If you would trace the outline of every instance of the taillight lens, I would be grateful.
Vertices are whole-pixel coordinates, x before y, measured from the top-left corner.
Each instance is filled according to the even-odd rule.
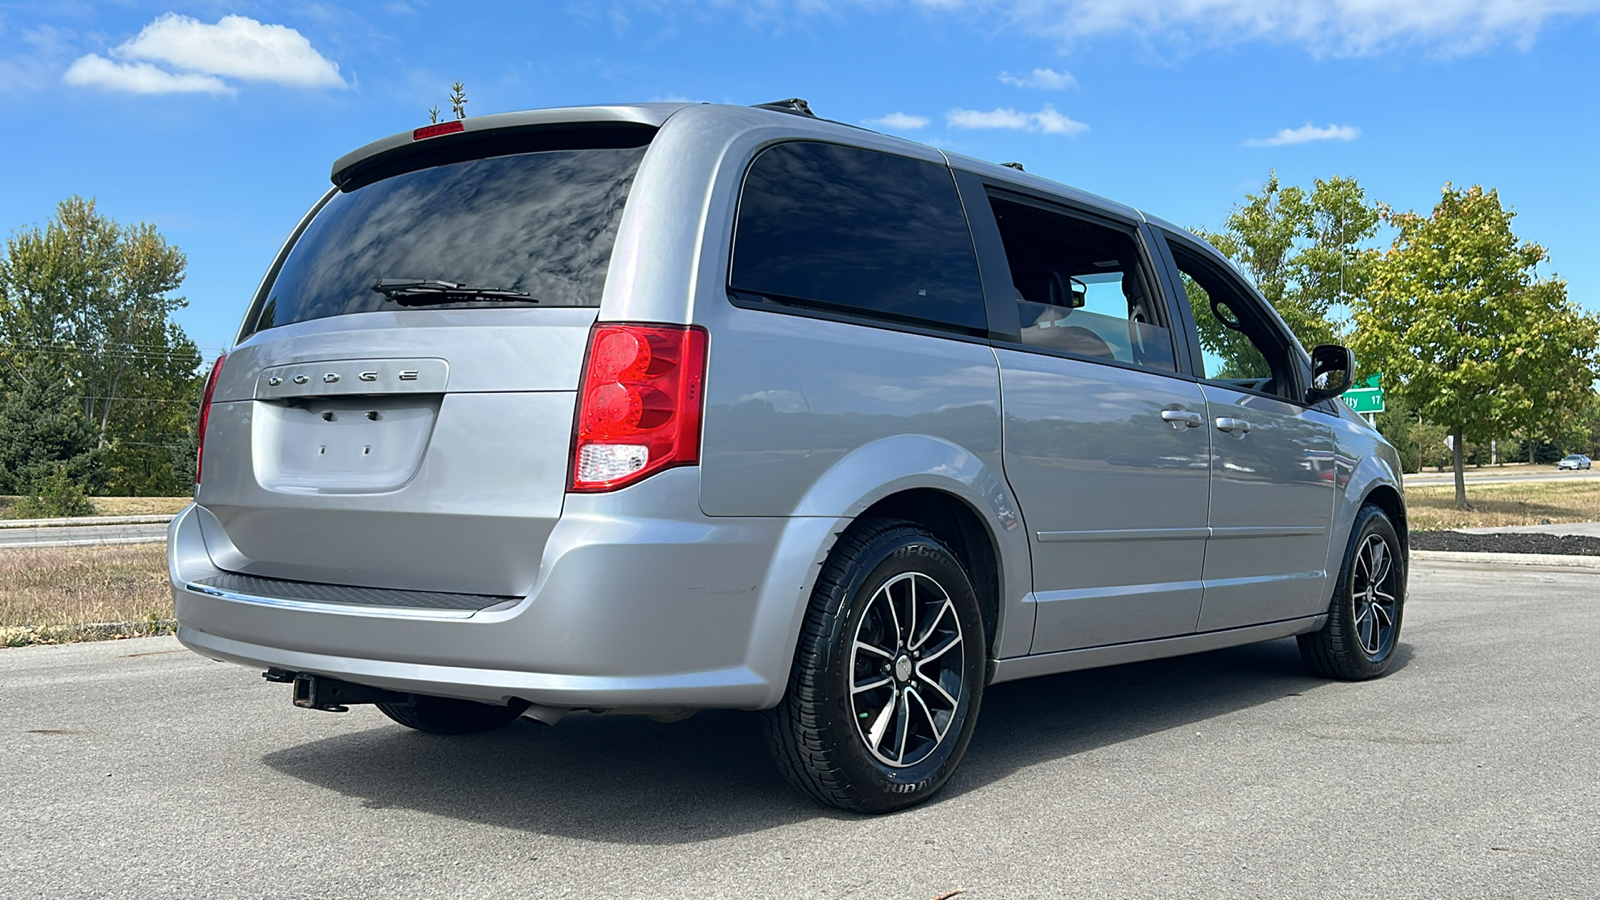
[[[577,492],[610,491],[636,482],[659,470],[675,466],[697,464],[708,334],[702,329],[689,326],[614,324],[597,324],[591,331],[578,404],[569,490]]]
[[[195,480],[196,486],[201,483],[206,430],[211,406],[217,382],[226,357],[225,352],[217,358],[211,368],[206,380],[197,429],[198,443]]]

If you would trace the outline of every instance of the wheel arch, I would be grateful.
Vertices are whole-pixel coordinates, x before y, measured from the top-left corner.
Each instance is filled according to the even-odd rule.
[[[1033,636],[1032,605],[1025,601],[1031,590],[1031,556],[1018,505],[1000,470],[998,452],[980,454],[946,439],[920,434],[902,434],[870,442],[846,454],[816,480],[798,503],[792,515],[840,517],[852,521],[867,515],[903,518],[929,527],[958,553],[971,572],[982,603],[993,657],[1026,655]],[[809,590],[800,600],[802,607],[810,600]]]
[[[999,635],[1001,584],[999,553],[993,536],[976,511],[969,503],[951,493],[934,488],[912,488],[882,498],[863,511],[858,519],[880,518],[903,519],[925,527],[954,552],[968,572],[978,599],[988,645],[993,653]]]

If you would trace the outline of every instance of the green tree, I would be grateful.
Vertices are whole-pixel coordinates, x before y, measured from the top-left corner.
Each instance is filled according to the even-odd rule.
[[[146,222],[125,227],[98,212],[94,201],[73,197],[59,204],[56,215],[42,227],[22,229],[7,240],[0,261],[0,368],[26,381],[65,386],[74,396],[83,419],[93,430],[96,447],[115,456],[137,446],[180,448],[192,430],[193,394],[200,359],[196,347],[170,317],[187,302],[175,293],[184,279],[187,258]],[[182,489],[167,478],[162,490]],[[170,472],[171,464],[164,459],[158,469]]]
[[[1297,186],[1281,187],[1274,171],[1258,194],[1248,194],[1245,202],[1231,210],[1220,233],[1196,230],[1250,278],[1306,347],[1342,341],[1341,313],[1368,285],[1378,252],[1361,246],[1375,235],[1380,216],[1354,178],[1316,179],[1310,191]],[[1222,359],[1225,373],[1250,371],[1247,361],[1253,351],[1244,336],[1222,326],[1202,303],[1196,310],[1202,345]]]
[[[1373,272],[1370,290],[1354,304],[1353,348],[1361,359],[1385,372],[1388,390],[1402,395],[1427,421],[1446,424],[1452,437],[1457,507],[1469,510],[1463,472],[1465,442],[1479,442],[1532,426],[1541,419],[1557,418],[1588,392],[1595,377],[1600,323],[1567,300],[1565,283],[1556,278],[1538,279],[1533,269],[1548,256],[1542,246],[1518,239],[1510,227],[1515,214],[1503,208],[1496,192],[1479,186],[1458,190],[1447,184],[1431,215],[1383,209],[1384,219],[1399,232]]]
[[[42,366],[29,369],[0,369],[0,494],[33,495],[45,479],[60,471],[91,490],[102,486],[107,480],[96,445],[96,432],[80,411],[78,397]]]

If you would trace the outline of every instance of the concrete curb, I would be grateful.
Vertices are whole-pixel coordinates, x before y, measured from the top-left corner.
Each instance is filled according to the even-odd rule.
[[[163,524],[171,521],[176,514],[161,514],[159,515],[103,516],[17,520],[0,520],[0,529],[78,526],[99,526],[145,524]]]
[[[1600,556],[1445,551],[1412,550],[1409,555],[1413,561],[1428,562],[1455,562],[1488,563],[1513,566],[1557,567],[1570,567],[1600,569]]]

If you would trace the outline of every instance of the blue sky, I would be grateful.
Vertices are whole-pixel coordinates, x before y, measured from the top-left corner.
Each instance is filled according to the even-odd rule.
[[[1030,171],[1126,202],[1181,224],[1219,227],[1228,210],[1276,169],[1286,185],[1337,175],[1356,177],[1371,197],[1403,209],[1432,207],[1444,182],[1492,186],[1519,214],[1514,227],[1552,253],[1540,272],[1567,278],[1573,299],[1600,312],[1600,188],[1593,174],[1600,150],[1600,0],[1432,0],[1412,5],[1354,0],[875,0],[391,3],[75,2],[0,2],[0,98],[9,134],[0,152],[7,178],[0,194],[0,233],[44,222],[67,195],[92,196],[119,221],[150,221],[189,255],[182,323],[209,358],[229,343],[251,292],[282,238],[325,187],[332,159],[370,140],[424,124],[430,104],[446,109],[449,83],[464,80],[474,115],[524,108],[667,99],[747,104],[800,95],[825,117],[879,128],[980,158],[1024,162]]]

